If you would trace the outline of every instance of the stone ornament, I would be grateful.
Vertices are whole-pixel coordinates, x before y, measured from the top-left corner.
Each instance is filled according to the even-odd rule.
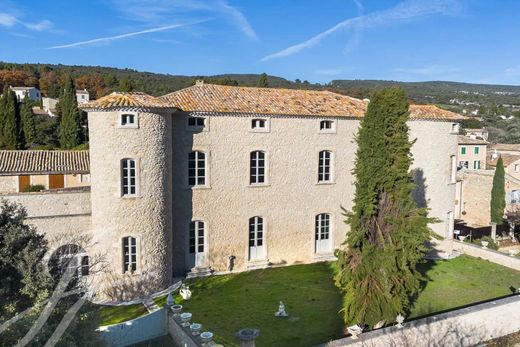
[[[180,294],[183,299],[185,300],[189,300],[191,298],[192,294],[192,293],[188,286],[186,286],[183,284],[180,290]]]
[[[360,338],[358,336],[362,333],[363,329],[363,327],[357,324],[347,327],[347,330],[350,335],[351,333],[351,337],[352,339],[356,339]]]
[[[400,313],[396,318],[397,325],[395,325],[399,328],[403,328],[403,324],[401,323],[403,323],[405,318]]]
[[[169,292],[169,293],[166,299],[166,303],[167,307],[172,307],[174,304],[174,299],[172,293],[173,292]]]
[[[285,310],[285,306],[281,300],[279,304],[279,308],[278,310],[274,315],[277,317],[287,317],[288,315]]]

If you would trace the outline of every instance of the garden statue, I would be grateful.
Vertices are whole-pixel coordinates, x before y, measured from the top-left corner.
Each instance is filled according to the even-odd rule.
[[[281,300],[279,304],[279,308],[278,310],[275,314],[276,317],[287,317],[288,315],[285,310],[285,306]]]
[[[362,333],[363,329],[364,328],[357,324],[349,327],[347,327],[348,334],[350,332],[352,340],[353,339],[358,339],[358,336]]]
[[[404,315],[403,317],[400,313],[396,318],[397,325],[395,325],[399,328],[402,328],[403,326],[403,324],[402,324],[404,321]]]
[[[234,261],[236,257],[233,255],[229,255],[227,261],[227,268],[228,272],[232,272],[234,265]]]
[[[186,286],[183,284],[180,290],[180,294],[183,299],[185,300],[189,300],[191,298],[192,294],[192,292],[190,291],[188,286]]]
[[[172,295],[172,291],[171,293],[170,291],[166,299],[166,305],[167,307],[171,307],[174,303],[174,299]]]

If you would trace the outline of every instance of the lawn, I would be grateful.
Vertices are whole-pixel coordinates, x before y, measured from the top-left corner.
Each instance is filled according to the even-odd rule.
[[[101,306],[99,310],[101,323],[102,326],[115,324],[134,319],[143,315],[148,312],[146,308],[143,304],[136,304],[132,305],[108,306]]]
[[[193,312],[193,321],[204,324],[204,329],[216,332],[217,340],[227,346],[236,346],[234,335],[239,329],[246,327],[258,328],[261,332],[256,346],[292,346],[309,346],[342,337],[343,324],[338,313],[341,307],[341,296],[332,282],[332,267],[329,262],[276,268],[222,276],[214,276],[192,280],[188,283],[193,293],[192,300],[184,301],[176,294],[176,302],[184,305],[184,311]],[[520,273],[484,260],[467,256],[461,256],[455,259],[447,261],[429,261],[421,266],[421,271],[428,280],[415,302],[411,314],[412,318],[510,294],[513,288],[520,288]],[[290,317],[286,319],[273,317],[280,300],[284,302]],[[165,297],[156,298],[156,303],[161,307],[165,302]]]

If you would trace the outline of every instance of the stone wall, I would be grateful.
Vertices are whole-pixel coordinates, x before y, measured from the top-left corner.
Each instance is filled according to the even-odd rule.
[[[18,189],[18,181],[16,176],[0,176],[0,194],[5,193],[16,193]]]
[[[40,192],[32,193],[0,194],[0,199],[6,199],[10,201],[19,203],[25,207],[27,211],[27,223],[36,227],[39,232],[45,234],[50,243],[50,247],[51,251],[62,245],[71,242],[80,235],[83,241],[90,233],[90,215],[91,211],[90,202],[90,193],[87,188],[74,191]]]
[[[516,270],[520,271],[520,258],[515,256],[511,256],[504,253],[487,248],[485,249],[477,245],[472,244],[455,240],[453,240],[453,248],[470,256],[477,257],[488,260],[494,263]]]
[[[264,217],[264,233],[265,257],[261,262],[276,264],[290,264],[312,262],[332,256],[333,250],[341,246],[347,231],[341,206],[350,211],[355,191],[353,170],[356,150],[355,137],[359,124],[356,119],[332,118],[336,123],[336,132],[324,134],[319,132],[319,122],[324,118],[269,116],[269,132],[251,132],[251,120],[257,116],[213,114],[208,117],[205,131],[191,132],[187,130],[187,115],[181,113],[173,117],[173,224],[174,270],[179,276],[192,266],[188,253],[188,231],[190,220],[203,220],[206,226],[206,265],[217,271],[225,271],[228,255],[235,255],[235,270],[245,270],[259,262],[249,261],[248,232],[249,217],[257,216]],[[417,140],[412,149],[414,157],[413,167],[417,170],[423,189],[418,195],[429,208],[431,216],[439,218],[442,222],[431,226],[440,235],[446,237],[448,228],[447,215],[454,209],[455,187],[450,178],[451,156],[456,156],[457,136],[451,133],[451,124],[445,122],[411,121],[410,137]],[[208,158],[208,186],[190,189],[187,182],[188,153],[193,150],[205,151]],[[331,215],[331,247],[328,254],[315,254],[315,215],[326,212]],[[249,182],[249,154],[255,150],[265,151],[267,155],[267,185],[251,186]],[[329,149],[333,154],[333,183],[318,184],[318,152]]]
[[[326,343],[318,347],[341,347],[345,346],[354,347],[403,346],[423,347],[438,346],[448,347],[473,346],[492,339],[520,331],[520,296],[514,296],[485,303],[441,314],[404,323],[404,327],[400,329],[394,326],[364,333],[360,335],[359,339],[346,338]]]

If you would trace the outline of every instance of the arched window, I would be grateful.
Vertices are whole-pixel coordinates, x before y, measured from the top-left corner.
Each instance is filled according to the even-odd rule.
[[[189,250],[190,254],[200,253],[204,252],[205,225],[203,221],[198,220],[190,222],[189,239]]]
[[[135,237],[127,236],[122,239],[123,255],[123,273],[130,272],[135,272],[137,269],[137,240]]]
[[[250,184],[261,184],[265,183],[265,171],[266,167],[265,158],[265,152],[259,151],[254,151],[250,153]]]
[[[189,153],[188,164],[188,184],[191,186],[202,186],[206,185],[206,153],[199,151],[194,151]]]
[[[133,196],[137,195],[137,181],[138,183],[136,159],[125,158],[121,160],[121,196]]]
[[[89,258],[84,249],[77,245],[73,244],[68,244],[60,247],[51,255],[49,262],[49,268],[51,273],[55,278],[59,278],[63,273],[73,273],[76,278],[89,275]]]
[[[332,153],[329,151],[320,151],[319,154],[319,163],[318,182],[331,182],[332,180],[331,168],[332,166]]]

